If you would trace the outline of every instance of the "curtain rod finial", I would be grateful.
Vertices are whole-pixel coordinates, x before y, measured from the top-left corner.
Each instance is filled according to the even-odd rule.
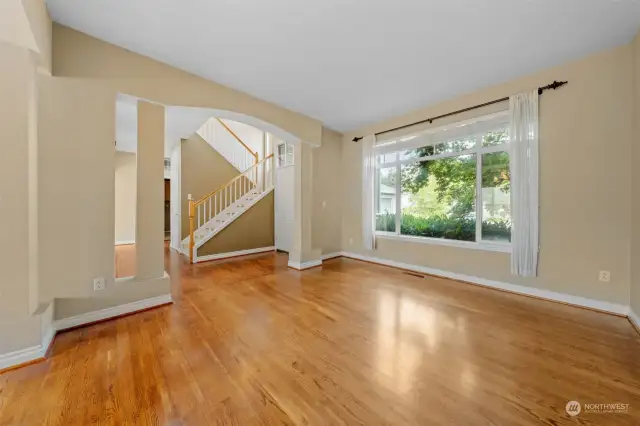
[[[357,143],[358,142],[364,138],[362,137],[354,137],[352,140],[352,141]]]

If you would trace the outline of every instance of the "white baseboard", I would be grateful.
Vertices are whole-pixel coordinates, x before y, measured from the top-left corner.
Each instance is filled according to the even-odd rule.
[[[55,338],[56,331],[53,323],[54,313],[54,302],[52,301],[49,306],[42,315],[42,341],[41,345],[44,351],[45,356],[46,352]]]
[[[39,359],[44,358],[47,349],[41,345],[34,346],[19,350],[0,355],[0,370],[10,368],[22,364],[28,363]]]
[[[53,327],[56,332],[75,327],[115,317],[166,304],[172,303],[172,298],[170,294],[164,295],[116,306],[86,313],[54,321]]]
[[[317,260],[305,262],[300,262],[288,261],[288,266],[294,269],[301,270],[303,270],[322,265],[322,258]]]
[[[324,260],[328,260],[333,258],[340,257],[342,256],[342,252],[332,252],[334,253],[330,253],[321,255],[321,259]]]
[[[342,252],[342,256],[412,271],[458,280],[528,296],[560,302],[581,307],[589,308],[625,316],[629,315],[629,308],[626,306],[609,302],[595,300],[537,288],[496,281],[462,274],[394,261],[381,258],[372,257],[350,252]]]
[[[0,370],[9,368],[44,358],[55,336],[55,331],[51,323],[43,320],[42,322],[42,336],[40,345],[37,345],[4,354],[0,354]],[[44,313],[40,314],[44,318],[53,316],[53,304],[52,302]]]
[[[635,327],[638,332],[640,333],[640,316],[634,312],[631,308],[629,308],[628,317],[629,319]]]
[[[114,242],[116,246],[121,245],[130,245],[135,244],[135,240],[119,240]]]
[[[233,257],[242,256],[273,251],[277,250],[275,246],[266,247],[244,250],[232,252],[222,253],[204,256],[200,256],[195,259],[195,263],[198,263],[208,261],[224,259]]]
[[[44,329],[41,344],[23,349],[4,354],[0,354],[0,370],[9,368],[41,359],[45,357],[50,346],[55,337],[56,333],[63,330],[131,313],[172,302],[171,294],[167,294],[126,304],[87,313],[55,321]]]

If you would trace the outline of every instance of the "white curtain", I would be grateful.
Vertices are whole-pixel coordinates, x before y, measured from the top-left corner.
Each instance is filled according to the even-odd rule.
[[[511,264],[511,271],[514,275],[525,276],[537,276],[538,252],[539,245],[538,240],[538,200],[539,196],[538,175],[538,91],[531,92],[523,93],[510,97],[510,126],[509,130],[510,146],[511,196],[512,233],[511,240],[512,247]]]
[[[375,135],[365,136],[362,140],[362,152],[363,156],[362,175],[362,226],[363,242],[365,249],[374,250],[376,245],[375,240],[375,213],[374,209],[375,205],[375,156],[374,151],[375,139]]]

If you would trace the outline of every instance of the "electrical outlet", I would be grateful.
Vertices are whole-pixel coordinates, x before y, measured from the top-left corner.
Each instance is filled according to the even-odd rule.
[[[610,271],[602,270],[600,271],[599,272],[599,281],[602,282],[610,282]]]
[[[353,238],[349,238],[349,244],[352,245],[353,245]]]
[[[101,291],[106,289],[106,283],[104,277],[94,278],[93,283],[94,291]]]

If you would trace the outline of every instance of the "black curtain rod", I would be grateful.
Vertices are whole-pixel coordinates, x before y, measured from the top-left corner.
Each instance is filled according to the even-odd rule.
[[[404,129],[410,127],[420,124],[427,123],[431,123],[435,120],[447,117],[494,104],[509,100],[509,97],[502,98],[480,104],[448,113],[423,120],[394,128],[376,133],[375,136],[377,136],[398,130]],[[542,94],[544,90],[554,89],[554,90],[568,83],[567,81],[554,81],[553,83],[538,88],[538,95]],[[364,137],[354,137],[352,141],[356,142],[360,141]]]

